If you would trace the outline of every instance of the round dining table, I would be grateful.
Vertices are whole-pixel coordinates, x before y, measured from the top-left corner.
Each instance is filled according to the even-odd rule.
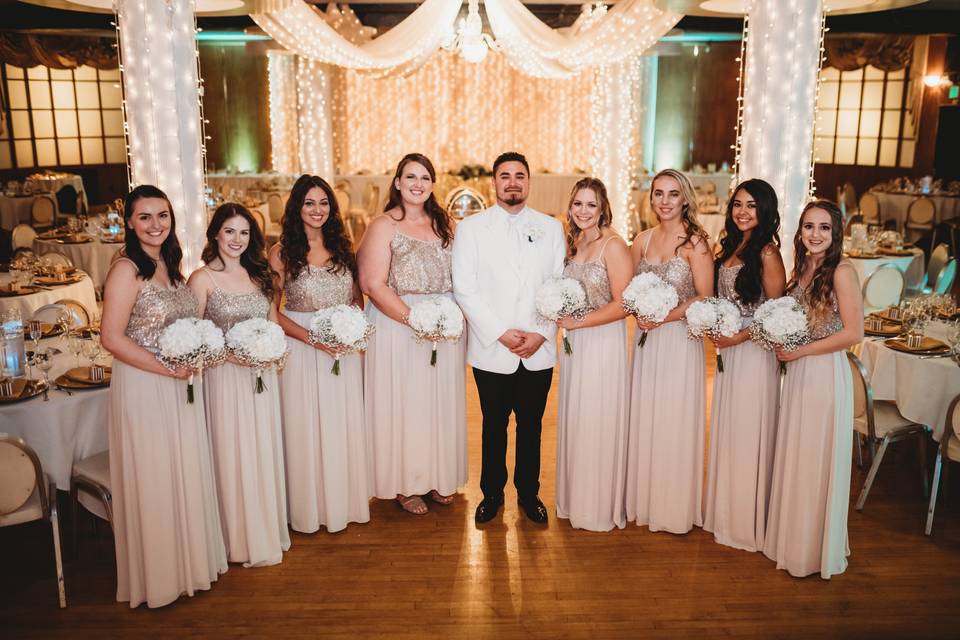
[[[872,190],[869,192],[876,196],[880,206],[881,219],[886,220],[895,219],[899,229],[903,229],[909,207],[912,202],[922,197],[927,197],[932,201],[936,209],[935,222],[939,223],[945,220],[960,217],[960,195],[944,194],[932,194],[926,195],[918,193],[895,192]]]
[[[0,295],[0,311],[6,311],[10,309],[19,309],[22,320],[26,321],[31,318],[36,310],[46,305],[51,304],[63,299],[75,300],[84,306],[91,317],[95,314],[98,308],[93,282],[86,274],[82,273],[79,281],[67,284],[45,287],[35,292],[22,295],[10,295],[6,290],[12,277],[6,273],[0,273],[0,287],[3,291]]]
[[[38,237],[33,242],[33,250],[39,256],[52,252],[63,254],[70,259],[74,266],[88,274],[97,290],[101,290],[110,267],[118,251],[124,246],[122,242],[110,242],[104,241],[99,238],[92,238],[83,242],[72,242],[68,240],[52,238],[46,239]]]
[[[861,286],[865,283],[867,278],[881,266],[887,264],[894,264],[904,275],[904,284],[906,289],[918,289],[923,285],[924,269],[924,255],[922,249],[914,247],[903,252],[909,251],[909,255],[879,255],[867,257],[855,256],[847,256],[857,272]]]
[[[11,230],[20,224],[30,224],[32,219],[32,209],[33,203],[40,195],[10,196],[0,195],[0,228],[7,230]]]

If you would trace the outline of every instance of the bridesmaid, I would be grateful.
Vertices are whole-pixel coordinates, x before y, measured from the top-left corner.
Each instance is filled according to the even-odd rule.
[[[796,578],[819,572],[825,580],[846,570],[848,553],[847,522],[852,451],[853,384],[845,350],[863,340],[863,315],[859,282],[853,265],[842,259],[843,215],[834,203],[820,200],[808,204],[802,212],[794,243],[796,261],[787,291],[807,309],[811,341],[795,351],[777,351],[778,360],[788,363],[782,387],[767,531],[762,552]]]
[[[131,609],[145,602],[150,608],[168,605],[181,595],[207,589],[228,568],[221,528],[202,395],[193,403],[187,403],[186,380],[193,371],[181,368],[170,371],[157,361],[158,340],[164,328],[177,319],[197,316],[197,304],[180,271],[182,252],[176,237],[174,212],[166,195],[153,185],[141,185],[124,198],[125,244],[121,257],[113,263],[106,280],[101,328],[103,346],[114,355],[109,412],[110,465],[117,572],[117,601],[129,601]]]
[[[331,187],[319,176],[302,175],[294,184],[283,215],[281,241],[269,251],[269,264],[278,275],[278,287],[283,293],[284,308],[276,317],[287,335],[291,351],[279,385],[284,438],[290,526],[297,532],[313,533],[323,526],[331,533],[345,529],[350,522],[368,523],[371,490],[363,407],[362,355],[345,353],[340,359],[340,376],[331,373],[336,353],[323,345],[309,340],[308,329],[314,311],[339,304],[364,306],[356,280],[356,261]]]
[[[651,206],[659,221],[658,225],[640,234],[633,243],[632,256],[638,273],[652,272],[674,286],[678,293],[679,303],[661,323],[638,321],[638,328],[649,332],[644,347],[634,346],[629,425],[626,496],[627,519],[652,530],[681,534],[702,523],[703,450],[705,431],[705,370],[703,342],[688,339],[684,314],[690,303],[713,294],[713,264],[707,236],[696,220],[697,204],[695,192],[688,178],[679,171],[668,169],[657,174],[650,185]]]
[[[631,279],[633,267],[629,250],[623,240],[611,227],[612,213],[604,184],[596,178],[582,178],[574,187],[568,209],[568,250],[564,276],[580,280],[587,293],[589,312],[580,319],[564,318],[557,324],[568,331],[573,354],[561,357],[557,450],[557,517],[569,519],[572,527],[596,531],[607,531],[625,526],[624,497],[629,387],[625,313],[621,301],[622,292]]]
[[[443,506],[453,502],[456,490],[467,481],[465,393],[465,337],[456,343],[443,342],[438,345],[436,366],[430,366],[431,343],[418,343],[406,323],[411,305],[434,294],[452,298],[451,264],[453,232],[451,222],[433,193],[436,176],[432,163],[423,155],[415,153],[406,155],[397,166],[385,212],[370,224],[358,251],[361,286],[372,302],[368,313],[377,327],[365,360],[365,407],[374,465],[374,496],[383,499],[395,498],[403,509],[419,516],[429,511],[422,495]]]
[[[290,543],[288,528],[278,385],[275,371],[263,371],[265,391],[254,394],[256,376],[251,368],[229,361],[208,371],[204,386],[208,429],[211,435],[221,517],[229,561],[243,563],[245,567],[279,564]],[[266,259],[263,235],[249,211],[237,203],[225,203],[216,210],[206,232],[207,243],[201,256],[206,266],[191,274],[188,284],[199,302],[199,314],[213,322],[226,333],[236,323],[253,318],[277,319],[272,304],[274,285]]]
[[[734,336],[717,338],[713,342],[722,350],[725,371],[716,375],[711,414],[709,461],[704,529],[713,532],[717,543],[748,551],[759,551],[763,545],[775,444],[779,387],[778,365],[775,356],[749,340],[749,325],[755,310],[765,299],[782,297],[785,287],[785,269],[780,253],[778,200],[774,189],[764,180],[751,179],[737,186],[728,204],[721,250],[715,261],[719,296],[729,299],[740,308],[743,329]]]

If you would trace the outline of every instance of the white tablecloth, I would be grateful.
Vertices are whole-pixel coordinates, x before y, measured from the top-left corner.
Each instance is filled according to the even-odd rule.
[[[92,316],[97,310],[97,302],[93,283],[90,278],[85,276],[81,281],[66,285],[52,287],[48,290],[41,290],[36,293],[18,296],[0,297],[0,312],[15,308],[19,309],[23,320],[27,320],[32,317],[34,311],[45,305],[50,304],[62,299],[71,299],[80,302]],[[5,285],[11,280],[9,274],[0,274],[0,284]]]
[[[918,356],[896,351],[883,344],[883,339],[866,338],[859,347],[860,357],[868,371],[868,380],[872,386],[875,400],[895,401],[901,414],[912,421],[926,425],[932,429],[934,439],[939,441],[943,433],[949,404],[960,390],[960,367],[951,358],[936,358],[922,359]],[[944,333],[934,323],[927,335],[943,339]]]
[[[700,214],[697,219],[708,235],[713,243],[717,243],[724,228],[726,216],[722,214]]]
[[[42,396],[16,403],[0,405],[0,431],[23,438],[37,453],[45,472],[51,474],[59,490],[69,490],[71,470],[74,462],[108,449],[108,422],[109,388],[75,391],[72,396],[52,387],[48,394],[49,401],[43,401]],[[49,376],[51,381],[77,364],[74,355],[67,352],[63,340],[59,338],[50,338],[40,342],[42,348],[52,346],[64,352],[56,356]],[[40,372],[34,367],[34,376],[40,378]],[[89,362],[82,357],[82,365],[86,366]],[[108,362],[107,358],[101,358],[100,364]],[[28,341],[28,349],[32,348],[32,342]]]
[[[52,251],[64,254],[73,262],[74,266],[86,272],[91,278],[96,289],[102,289],[109,268],[116,253],[123,247],[123,243],[104,243],[97,239],[86,243],[59,243],[53,240],[34,239],[33,248],[38,256]]]
[[[31,211],[33,202],[38,196],[11,197],[0,195],[0,228],[10,230],[19,224],[31,224]],[[55,196],[53,201],[57,202]]]
[[[905,286],[911,289],[916,289],[921,286],[924,274],[923,253],[921,249],[915,248],[912,256],[882,256],[875,258],[849,258],[858,274],[861,286],[865,283],[866,279],[882,265],[892,263],[904,274]]]
[[[897,219],[898,227],[902,229],[905,222],[910,203],[922,196],[918,194],[904,194],[870,190],[876,196],[880,205],[881,220]],[[928,197],[933,201],[936,208],[936,223],[960,216],[960,197],[954,196],[943,196],[933,195]]]

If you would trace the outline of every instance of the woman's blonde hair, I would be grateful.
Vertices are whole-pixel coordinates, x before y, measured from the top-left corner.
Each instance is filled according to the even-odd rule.
[[[600,214],[598,222],[598,229],[602,232],[605,227],[609,227],[612,222],[612,212],[606,188],[602,181],[593,177],[586,177],[577,181],[571,192],[567,209],[567,254],[569,258],[576,255],[577,251],[575,243],[582,231],[574,222],[570,213],[577,194],[580,190],[589,189],[596,195],[600,209]]]
[[[688,244],[695,236],[704,241],[708,241],[708,236],[697,220],[698,208],[698,202],[695,189],[687,176],[683,173],[674,169],[663,169],[653,177],[649,194],[651,208],[659,221],[659,216],[653,206],[653,193],[656,180],[662,177],[670,177],[676,180],[680,186],[680,190],[684,201],[682,212],[682,223],[684,227],[686,236],[681,246]]]

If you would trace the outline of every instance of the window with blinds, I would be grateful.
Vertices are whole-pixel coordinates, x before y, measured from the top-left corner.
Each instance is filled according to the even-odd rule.
[[[38,66],[26,69],[3,64],[0,69],[4,98],[5,126],[0,127],[0,168],[20,168],[117,163],[126,163],[119,69],[101,70],[87,66],[64,70]]]

